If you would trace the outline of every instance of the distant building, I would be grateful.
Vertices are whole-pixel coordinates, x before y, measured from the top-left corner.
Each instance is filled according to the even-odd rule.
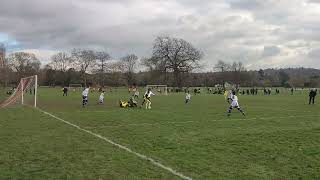
[[[6,62],[5,63],[6,50],[4,45],[2,44],[0,44],[0,68],[3,68],[4,67]]]

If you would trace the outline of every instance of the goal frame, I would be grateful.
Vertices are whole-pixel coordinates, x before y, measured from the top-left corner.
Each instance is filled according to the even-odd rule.
[[[31,76],[22,78],[21,79],[20,81],[22,90],[21,95],[21,104],[24,105],[24,85],[23,81],[27,79],[29,79],[33,77],[34,77],[35,84],[34,87],[35,88],[34,91],[34,106],[36,109],[37,105],[37,93],[38,89],[37,91],[38,87],[38,77],[37,75],[33,75],[35,76]]]
[[[164,91],[166,91],[162,94],[167,95],[168,95],[168,86],[166,85],[146,85],[146,89],[147,91],[149,87],[150,88],[154,87],[158,88],[161,87],[159,88],[164,88]]]
[[[69,84],[69,87],[68,87],[71,91],[72,88],[76,89],[79,88],[81,92],[81,88],[82,90],[83,88],[82,84],[78,84],[76,83],[74,84]]]
[[[2,102],[0,104],[0,108],[4,108],[11,105],[16,103],[20,103],[21,105],[25,105],[25,100],[24,93],[26,93],[26,90],[32,91],[30,88],[33,87],[33,102],[34,101],[31,105],[30,103],[31,106],[36,108],[37,107],[37,103],[38,85],[38,79],[37,75],[32,75],[34,76],[25,77],[20,79],[18,86],[16,87],[14,93],[13,91],[12,95]],[[17,102],[20,100],[22,102]],[[28,82],[28,81],[32,81],[33,82]]]

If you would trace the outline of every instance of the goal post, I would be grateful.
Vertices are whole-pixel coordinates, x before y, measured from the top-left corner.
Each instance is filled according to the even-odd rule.
[[[168,89],[167,85],[147,85],[146,88],[147,91],[149,88],[157,93],[157,94],[168,95]]]
[[[32,76],[21,78],[19,83],[17,87],[15,87],[13,92],[11,96],[4,101],[0,103],[0,108],[9,107],[7,106],[15,105],[19,104],[24,105],[35,107],[37,107],[37,102],[38,84],[38,80],[37,75],[33,75],[35,76]]]

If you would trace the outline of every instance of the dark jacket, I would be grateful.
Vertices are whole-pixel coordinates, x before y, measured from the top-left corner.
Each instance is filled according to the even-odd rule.
[[[311,90],[309,94],[310,97],[315,97],[317,95],[317,91],[315,90]]]

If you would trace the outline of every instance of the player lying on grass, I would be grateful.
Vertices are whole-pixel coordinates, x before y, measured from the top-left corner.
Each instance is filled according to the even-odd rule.
[[[152,104],[151,100],[151,96],[152,96],[156,95],[151,91],[151,88],[147,88],[149,89],[145,92],[144,97],[144,99],[141,105],[141,108],[145,103],[146,105],[146,109],[151,109],[151,104]]]
[[[228,116],[232,115],[231,114],[231,112],[233,108],[237,108],[239,112],[241,112],[244,117],[245,115],[244,111],[240,108],[238,101],[238,97],[236,95],[235,91],[232,91],[232,94],[230,98],[231,100],[232,101],[227,113]]]
[[[14,93],[15,89],[15,87],[13,87],[13,88],[5,93],[8,95],[12,95]]]
[[[85,105],[89,104],[88,103],[88,96],[90,88],[88,87],[87,87],[83,90],[82,95],[82,106],[85,107]]]
[[[135,101],[134,96],[132,96],[129,101],[124,101],[120,100],[119,103],[120,107],[122,108],[133,107],[137,107],[137,101]]]

